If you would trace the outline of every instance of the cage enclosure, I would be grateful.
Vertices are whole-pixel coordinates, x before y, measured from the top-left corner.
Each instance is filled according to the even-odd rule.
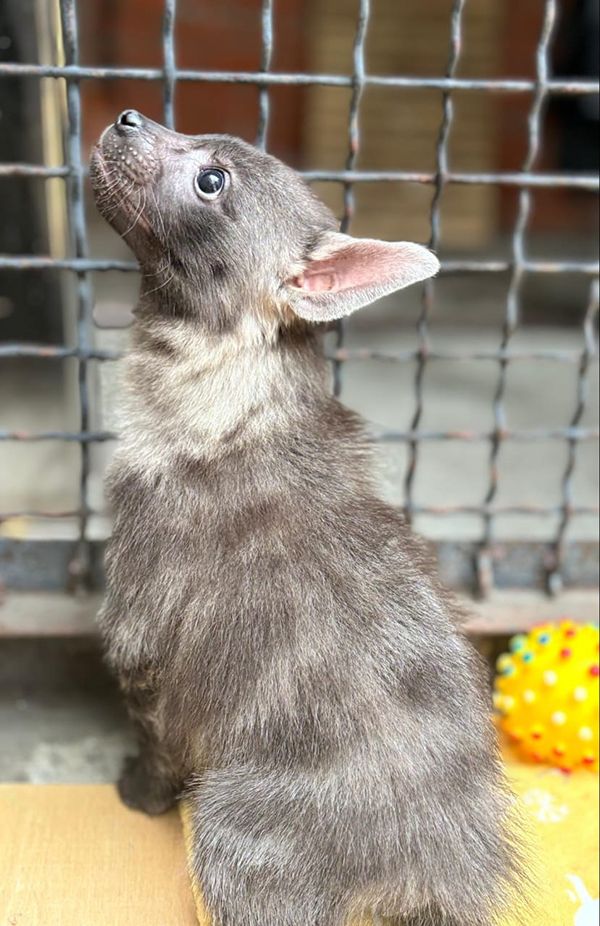
[[[24,4],[9,0],[0,18],[0,460],[0,633],[16,636],[89,633],[102,586],[102,551],[111,523],[102,498],[102,476],[118,435],[119,357],[127,350],[129,313],[136,296],[136,265],[88,202],[87,154],[102,128],[128,105],[185,133],[228,132],[255,142],[295,166],[339,215],[343,229],[366,236],[427,241],[442,258],[441,276],[404,296],[387,299],[327,337],[333,387],[344,401],[367,416],[380,449],[382,490],[435,546],[443,579],[478,600],[474,628],[502,632],[563,611],[591,620],[598,581],[597,235],[598,65],[590,39],[598,4],[552,0],[524,6],[493,0],[433,0],[427,5],[411,0],[230,0],[216,5],[205,0],[31,0]]]

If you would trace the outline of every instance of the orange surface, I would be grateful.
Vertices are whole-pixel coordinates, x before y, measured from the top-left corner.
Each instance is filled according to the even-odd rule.
[[[175,811],[154,820],[124,808],[111,785],[0,785],[0,926],[211,926],[197,891],[197,915],[186,868],[184,841],[180,819]],[[598,777],[585,771],[567,777],[556,770],[524,764],[507,751],[507,770],[518,799],[519,814],[528,835],[530,872],[537,887],[531,911],[531,926],[592,926],[598,922]],[[520,917],[507,920],[502,926],[524,926]]]
[[[151,819],[123,807],[111,785],[50,785],[0,784],[0,926],[196,926],[197,921],[187,871],[179,817],[175,811],[160,818]]]

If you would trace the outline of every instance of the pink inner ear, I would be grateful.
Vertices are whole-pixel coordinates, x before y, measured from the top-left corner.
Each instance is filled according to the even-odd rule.
[[[382,281],[394,275],[398,268],[398,255],[376,246],[371,246],[362,242],[342,249],[332,257],[310,262],[301,275],[296,278],[295,285],[308,292],[339,292],[371,286],[377,279]]]

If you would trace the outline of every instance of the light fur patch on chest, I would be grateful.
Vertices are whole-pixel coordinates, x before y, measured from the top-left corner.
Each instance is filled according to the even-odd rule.
[[[123,416],[122,427],[128,457],[133,453],[144,466],[158,467],[175,452],[202,452],[204,456],[217,457],[231,441],[260,437],[273,430],[285,427],[294,411],[293,390],[285,369],[285,356],[276,348],[277,324],[247,315],[234,332],[219,336],[205,335],[183,323],[158,322],[153,327],[154,344],[160,343],[160,349],[146,345],[134,350],[128,360],[129,399]]]

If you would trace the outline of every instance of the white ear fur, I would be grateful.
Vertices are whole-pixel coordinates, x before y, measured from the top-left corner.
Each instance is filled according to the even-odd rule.
[[[303,270],[289,281],[290,306],[297,315],[310,321],[323,322],[341,318],[386,295],[435,275],[439,269],[439,260],[426,247],[410,242],[386,242],[373,239],[357,239],[347,235],[331,232],[325,242],[311,256]]]

